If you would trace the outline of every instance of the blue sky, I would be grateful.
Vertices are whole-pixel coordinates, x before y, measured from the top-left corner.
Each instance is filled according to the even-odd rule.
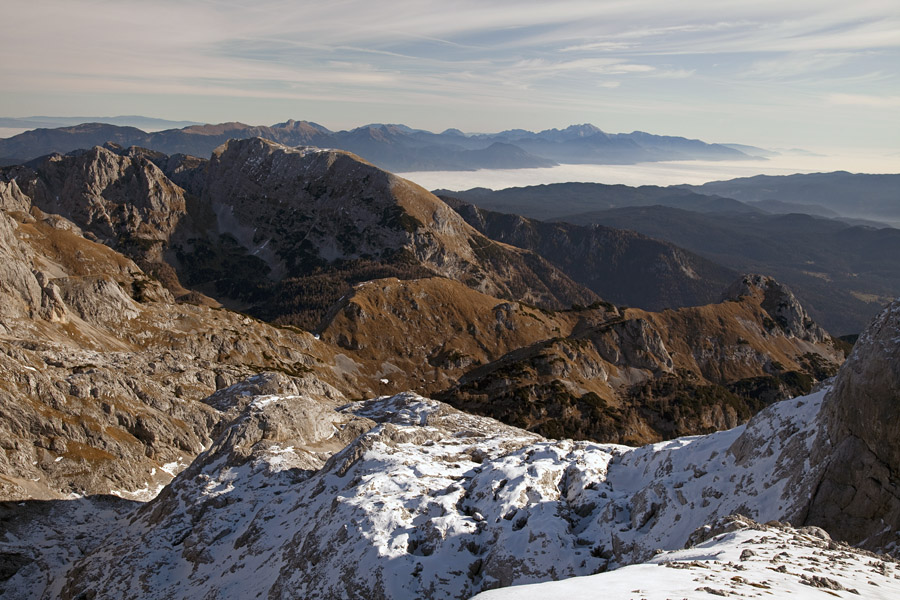
[[[541,129],[590,122],[609,132],[643,131],[773,147],[866,147],[897,151],[900,141],[900,3],[894,0],[664,1],[659,0],[526,2],[365,1],[304,2],[276,0],[244,1],[47,1],[4,5],[4,34],[0,38],[1,116],[138,114],[180,120],[270,124],[290,118],[314,120],[335,130],[372,122],[397,122],[432,130],[497,131],[509,128]]]

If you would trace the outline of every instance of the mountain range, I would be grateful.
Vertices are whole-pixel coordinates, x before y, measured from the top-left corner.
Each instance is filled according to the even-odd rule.
[[[296,150],[260,139],[230,141],[205,162],[133,150],[99,148],[0,171],[0,194],[6,222],[2,306],[11,355],[6,400],[6,447],[17,448],[5,471],[11,496],[53,496],[71,488],[92,493],[139,489],[134,477],[150,486],[163,475],[162,465],[190,460],[212,436],[218,421],[201,400],[237,378],[268,370],[298,377],[315,372],[315,380],[350,398],[414,390],[489,413],[501,405],[515,407],[500,418],[539,430],[599,439],[647,441],[736,424],[778,398],[799,393],[835,371],[845,352],[839,343],[815,325],[787,289],[768,279],[752,280],[703,312],[668,316],[615,307],[534,253],[484,236],[441,200],[420,188],[341,151]],[[683,348],[669,333],[697,320],[708,321],[703,344]],[[66,478],[72,467],[65,459],[99,461],[87,477]],[[694,405],[684,390],[703,389],[710,401]],[[652,416],[674,411],[679,424],[673,429]],[[667,286],[688,274],[677,270],[657,285]],[[610,418],[632,423],[630,430],[609,428]],[[48,409],[56,420],[51,427],[40,426]],[[269,321],[220,310],[223,305]],[[557,412],[562,400],[573,408]]]
[[[784,206],[800,208],[813,195],[822,199],[822,203],[845,214],[889,217],[896,187],[890,187],[900,176],[834,174],[793,175],[786,179],[768,178],[723,182],[695,188],[644,186],[638,188],[587,183],[551,184],[493,191],[480,188],[464,191],[437,190],[438,195],[471,203],[483,209],[520,215],[547,222],[562,222],[582,227],[599,226],[630,230],[671,243],[733,271],[769,273],[792,288],[816,320],[829,330],[839,334],[854,334],[861,330],[883,304],[896,296],[900,286],[900,266],[894,258],[900,250],[900,230],[881,224],[877,227],[848,223],[844,217],[829,218],[783,210]],[[783,205],[768,213],[764,208],[773,208],[764,201],[744,201],[718,195],[741,191],[749,182],[793,182],[777,195]],[[842,205],[840,199],[848,186],[855,185],[854,198]]]
[[[834,595],[896,596],[900,511],[897,391],[900,387],[900,303],[888,303],[852,347],[827,333],[789,288],[767,275],[731,271],[669,243],[603,227],[538,221],[441,198],[346,151],[294,147],[252,136],[227,141],[204,158],[108,143],[0,169],[0,595],[6,598],[465,598],[511,586],[590,576],[582,585],[644,593],[660,588],[646,570],[662,570],[661,582],[696,598],[799,589]],[[667,194],[709,207],[720,201],[688,190],[624,189],[622,195],[650,202]],[[666,308],[623,307],[605,296],[618,288]],[[752,206],[733,218],[768,216]],[[619,211],[671,208],[621,205]]]
[[[53,128],[74,126],[86,123],[99,123],[140,128],[151,131],[200,125],[202,123],[191,121],[178,121],[134,115],[123,115],[112,117],[68,117],[38,116],[22,117],[18,118],[0,117],[0,128],[23,129]]]
[[[660,136],[639,132],[624,134],[608,134],[592,125],[574,125],[562,130],[552,129],[535,133],[523,130],[511,130],[493,134],[464,134],[454,129],[438,134],[401,125],[370,124],[347,131],[331,131],[316,123],[290,120],[270,126],[253,126],[234,122],[215,125],[197,125],[148,133],[135,128],[101,123],[87,123],[50,129],[38,129],[0,140],[0,164],[16,164],[55,152],[62,153],[112,142],[125,146],[138,146],[168,154],[186,154],[205,158],[217,147],[230,139],[244,139],[257,136],[290,146],[311,146],[348,150],[382,168],[393,171],[504,169],[547,167],[562,163],[619,164],[668,160],[751,160],[755,158],[733,148],[680,137]]]

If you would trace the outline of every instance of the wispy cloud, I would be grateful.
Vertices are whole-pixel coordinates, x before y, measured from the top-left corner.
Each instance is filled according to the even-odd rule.
[[[799,76],[813,76],[824,71],[828,71],[845,65],[860,57],[860,53],[842,52],[819,52],[813,53],[801,52],[796,54],[752,62],[744,73],[747,77],[776,79],[785,78],[795,78]]]
[[[725,117],[715,125],[709,115],[725,115],[739,105],[745,114],[764,115],[775,106],[807,120],[833,118],[809,109],[810,98],[828,98],[824,108],[834,111],[862,104],[851,98],[892,99],[900,96],[900,5],[880,0],[752,0],[710,4],[705,0],[632,0],[626,1],[564,0],[557,2],[400,0],[299,3],[294,0],[157,0],[45,0],[39,3],[13,3],[3,8],[6,27],[0,41],[0,72],[6,93],[0,99],[0,114],[22,115],[36,105],[58,113],[85,112],[95,102],[123,102],[122,113],[156,105],[152,99],[165,97],[172,106],[189,106],[200,96],[221,99],[208,107],[211,112],[231,99],[255,99],[259,123],[304,116],[326,121],[340,102],[373,112],[396,110],[397,114],[440,115],[456,126],[473,129],[495,121],[499,127],[525,125],[512,119],[544,119],[533,126],[559,126],[579,110],[576,120],[611,119],[640,129],[639,114],[679,113],[677,127],[737,127]],[[868,105],[879,110],[897,106],[877,99]],[[85,105],[73,107],[76,95]]]
[[[587,52],[600,51],[604,52],[623,51],[633,48],[635,44],[626,42],[608,41],[596,41],[598,42],[583,43],[575,45],[567,46],[560,48],[558,52]]]
[[[882,96],[855,94],[838,93],[828,94],[826,99],[830,104],[849,106],[876,108],[900,108],[900,95],[888,96]]]

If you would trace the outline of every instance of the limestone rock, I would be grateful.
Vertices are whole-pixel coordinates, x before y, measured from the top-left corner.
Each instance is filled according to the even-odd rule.
[[[900,299],[887,306],[859,338],[849,358],[840,371],[823,409],[824,426],[830,443],[821,449],[814,458],[827,466],[810,507],[806,522],[824,527],[834,536],[872,548],[900,549],[896,532],[900,529]]]
[[[155,248],[157,253],[162,249],[161,243],[169,239],[186,213],[184,191],[170,181],[155,164],[139,153],[120,155],[107,148],[95,147],[90,150],[65,156],[53,155],[38,165],[30,177],[24,179],[23,190],[40,210],[66,217],[106,244],[121,249],[123,239],[142,240],[146,251]],[[160,260],[162,255],[157,254],[153,259]]]

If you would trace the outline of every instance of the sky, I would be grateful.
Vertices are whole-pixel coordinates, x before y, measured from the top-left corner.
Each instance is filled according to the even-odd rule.
[[[494,132],[511,128],[537,130],[589,122],[611,133],[639,131],[769,147],[898,149],[900,143],[900,3],[895,0],[753,0],[709,1],[687,0],[434,1],[162,0],[43,0],[39,2],[3,2],[4,31],[0,39],[0,116],[109,116],[133,114],[177,120],[271,124],[292,118],[314,121],[336,130],[375,122],[404,124],[433,131],[454,127],[467,132]]]

